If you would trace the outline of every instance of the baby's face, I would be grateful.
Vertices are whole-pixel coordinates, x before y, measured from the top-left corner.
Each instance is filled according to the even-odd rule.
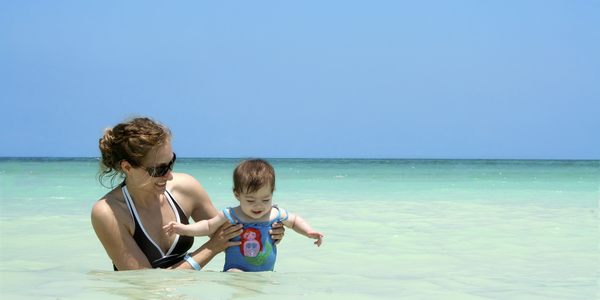
[[[271,187],[268,185],[262,187],[254,193],[239,193],[233,192],[237,200],[240,201],[240,206],[243,212],[249,217],[253,219],[259,219],[267,215],[270,211],[272,204],[272,196]]]

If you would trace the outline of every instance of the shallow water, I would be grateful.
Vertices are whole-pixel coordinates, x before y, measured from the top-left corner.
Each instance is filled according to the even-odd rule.
[[[76,298],[101,297],[111,299],[236,299],[240,298],[383,299],[401,298],[412,299],[597,299],[599,245],[598,208],[600,198],[599,161],[481,160],[330,160],[270,159],[277,173],[277,190],[273,198],[281,207],[302,216],[325,235],[324,243],[319,249],[308,239],[296,234],[288,234],[280,246],[275,272],[230,274],[220,272],[224,257],[221,253],[200,272],[163,270],[112,272],[110,261],[92,230],[89,218],[91,206],[107,191],[96,181],[97,159],[0,159],[0,286],[3,299]],[[218,209],[236,204],[231,192],[231,174],[237,159],[179,159],[175,171],[189,173],[203,184]],[[206,238],[196,238],[195,247],[200,246]]]

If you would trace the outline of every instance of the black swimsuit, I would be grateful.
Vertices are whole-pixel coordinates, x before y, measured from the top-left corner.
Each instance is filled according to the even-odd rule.
[[[139,216],[126,186],[123,186],[122,191],[126,202],[134,222],[134,233],[133,237],[139,247],[151,263],[152,268],[166,268],[181,261],[193,244],[194,238],[190,236],[183,236],[177,235],[171,247],[166,254],[162,250],[147,234],[143,226],[139,220]],[[176,221],[185,224],[189,224],[188,218],[170,192],[166,189],[165,195],[176,216]],[[118,270],[113,264],[115,272]]]

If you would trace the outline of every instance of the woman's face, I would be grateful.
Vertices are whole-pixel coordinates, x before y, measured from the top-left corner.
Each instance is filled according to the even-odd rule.
[[[138,168],[132,168],[127,177],[128,181],[127,184],[142,187],[149,192],[157,194],[162,194],[166,190],[167,182],[173,179],[172,171],[170,169],[167,173],[160,177],[153,177],[148,173],[147,168],[168,166],[174,157],[170,142],[167,142],[162,145],[151,150],[141,162],[142,166]]]

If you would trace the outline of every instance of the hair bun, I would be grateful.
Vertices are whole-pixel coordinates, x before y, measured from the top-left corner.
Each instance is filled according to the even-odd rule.
[[[167,127],[160,124],[147,118],[134,118],[133,120],[118,124],[111,128],[105,128],[103,137],[99,139],[99,147],[102,156],[100,168],[100,182],[102,183],[104,177],[110,178],[112,182],[117,174],[123,176],[121,168],[121,161],[126,160],[135,167],[139,167],[142,160],[150,150],[170,140],[171,136],[170,130]]]

